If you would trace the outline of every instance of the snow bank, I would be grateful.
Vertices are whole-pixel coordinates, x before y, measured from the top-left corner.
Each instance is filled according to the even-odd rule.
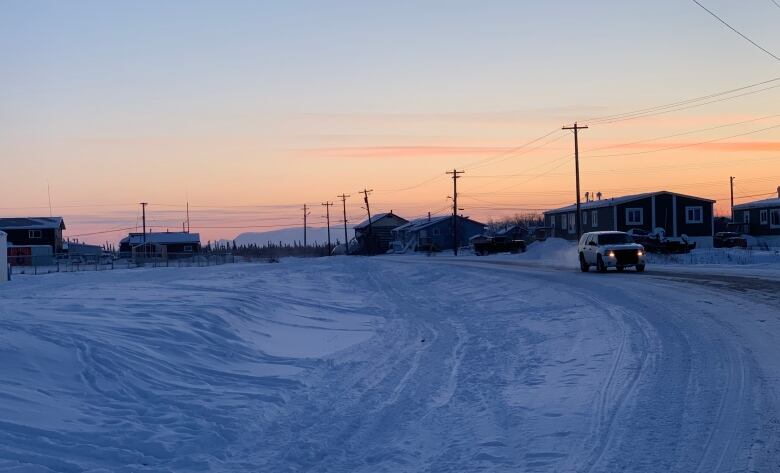
[[[317,265],[308,260],[277,265],[233,265],[205,268],[164,268],[64,274],[22,278],[0,286],[0,398],[0,472],[12,467],[27,471],[225,471],[229,454],[249,425],[274,417],[292,393],[303,385],[297,375],[341,350],[370,338],[383,321],[366,293],[353,292],[348,285],[324,282]]]

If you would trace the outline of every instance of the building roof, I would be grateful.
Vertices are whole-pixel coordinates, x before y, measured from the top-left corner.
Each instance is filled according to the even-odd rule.
[[[734,210],[739,210],[759,208],[772,207],[780,207],[780,197],[776,197],[778,198],[773,198],[744,203],[734,206]]]
[[[403,230],[410,231],[417,231],[444,221],[451,219],[453,215],[447,215],[443,216],[433,217],[430,218],[426,217],[414,220],[396,228],[392,231],[399,231]],[[473,220],[467,217],[457,216],[462,220],[467,220],[479,225],[484,225],[484,224]]]
[[[173,232],[151,232],[146,234],[146,243],[159,244],[200,244],[199,233]],[[127,243],[131,245],[139,245],[144,243],[144,233],[132,233],[120,241],[123,243]]]
[[[385,218],[389,216],[395,217],[406,222],[406,220],[399,216],[395,214],[391,210],[391,212],[380,213],[371,216],[370,222],[372,225]],[[359,230],[368,227],[369,223],[368,219],[353,227],[355,229]]]
[[[64,221],[62,217],[14,217],[10,218],[0,218],[0,228],[5,230],[34,229],[65,229]]]
[[[652,192],[636,194],[586,202],[582,202],[580,205],[580,210],[597,209],[595,208],[611,207],[622,203],[629,202],[661,194],[666,194],[693,199],[701,200],[714,203],[715,200],[682,194],[666,191],[655,191],[657,192]],[[546,214],[550,213],[569,212],[576,210],[576,203],[568,206],[550,210],[543,212]]]

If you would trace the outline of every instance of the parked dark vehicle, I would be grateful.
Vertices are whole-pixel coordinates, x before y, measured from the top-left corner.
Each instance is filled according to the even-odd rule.
[[[526,242],[523,240],[516,240],[501,236],[495,236],[493,237],[485,237],[473,242],[473,250],[476,255],[485,255],[499,253],[505,253],[507,252],[514,253],[526,252]]]
[[[696,248],[696,242],[690,243],[684,235],[678,239],[666,238],[662,230],[659,230],[659,233],[653,233],[640,229],[633,229],[628,232],[636,243],[640,244],[644,247],[645,251],[650,253],[671,254],[679,254],[688,253]]]
[[[747,248],[747,241],[741,234],[734,232],[719,232],[714,235],[713,244],[715,248]]]

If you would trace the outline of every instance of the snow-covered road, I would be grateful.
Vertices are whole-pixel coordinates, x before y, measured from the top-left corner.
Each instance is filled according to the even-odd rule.
[[[493,258],[339,258],[285,261],[281,264],[64,274],[22,279],[0,287],[0,471],[340,471],[687,472],[780,471],[780,284],[777,280],[717,279],[673,273],[581,274],[568,269],[531,266]]]

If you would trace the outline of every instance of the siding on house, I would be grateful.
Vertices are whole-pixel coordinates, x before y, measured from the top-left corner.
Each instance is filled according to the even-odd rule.
[[[581,210],[588,215],[582,219],[582,232],[611,230],[624,231],[638,229],[650,232],[662,227],[668,236],[678,237],[684,234],[699,239],[704,246],[710,246],[713,233],[713,200],[663,191],[619,197],[582,203]],[[565,207],[545,212],[545,222],[548,227],[553,227],[553,236],[576,240],[576,231],[573,221],[575,205]],[[700,217],[699,221],[689,221],[686,210],[690,207],[695,207],[694,215]],[[629,211],[634,216],[641,216],[638,221],[629,221]],[[594,225],[593,213],[597,214],[597,225]]]
[[[65,228],[64,220],[60,217],[26,217],[22,218],[0,218],[0,230],[7,234],[8,245],[23,246],[34,246],[47,245],[52,247],[52,253],[56,254],[62,252],[63,248],[63,238],[62,233]]]
[[[412,250],[424,250],[428,249],[443,250],[453,250],[453,216],[445,216],[428,219],[417,219],[393,230],[395,245],[405,249],[410,245]],[[458,228],[458,247],[467,246],[470,238],[485,232],[485,224],[470,219],[466,217],[458,216],[457,222]]]
[[[362,253],[374,254],[387,252],[393,239],[392,230],[409,222],[391,212],[374,215],[371,219],[371,233],[369,236],[369,225],[367,220],[354,227],[355,237],[360,247]]]
[[[745,215],[749,215],[749,221],[744,227],[748,234],[754,236],[775,236],[780,235],[780,195],[778,198],[768,199],[741,204],[734,207],[734,223],[741,224],[745,222]],[[762,212],[765,219],[762,221]]]

